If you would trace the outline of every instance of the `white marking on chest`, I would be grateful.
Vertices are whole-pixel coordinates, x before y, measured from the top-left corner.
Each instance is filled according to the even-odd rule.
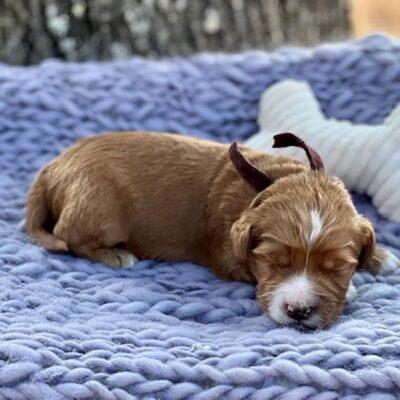
[[[318,210],[314,209],[310,210],[311,229],[310,233],[307,239],[307,236],[306,239],[307,243],[311,245],[316,241],[323,231],[323,221]]]

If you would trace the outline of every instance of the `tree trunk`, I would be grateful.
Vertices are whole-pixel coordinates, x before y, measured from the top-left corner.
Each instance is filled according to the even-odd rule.
[[[252,48],[271,49],[283,44],[300,45],[312,45],[322,41],[340,40],[349,36],[349,0],[331,1],[327,0],[117,0],[0,0],[0,61],[15,64],[33,64],[50,57],[72,60],[100,60],[125,57],[135,54],[153,57],[189,54],[200,51],[239,51]]]

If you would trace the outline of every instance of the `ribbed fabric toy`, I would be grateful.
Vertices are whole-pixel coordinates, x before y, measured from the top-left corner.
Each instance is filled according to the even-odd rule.
[[[377,125],[357,124],[348,121],[325,117],[309,84],[305,81],[283,80],[267,89],[262,95],[258,120],[260,131],[245,142],[250,148],[281,154],[287,154],[305,161],[304,152],[294,147],[281,150],[271,148],[274,134],[287,131],[295,133],[318,151],[322,158],[328,172],[341,178],[349,189],[362,194],[368,194],[381,214],[394,221],[400,222],[400,105],[398,105],[382,123]]]

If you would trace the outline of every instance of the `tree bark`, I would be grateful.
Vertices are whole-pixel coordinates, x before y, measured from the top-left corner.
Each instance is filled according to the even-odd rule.
[[[250,49],[271,49],[283,44],[296,45],[313,45],[322,41],[341,40],[349,36],[349,0],[331,1],[327,0],[122,0],[0,0],[0,61],[15,64],[34,64],[46,58],[53,57],[69,60],[100,60],[125,57],[136,54],[154,57],[191,54],[200,51],[219,51],[232,52]]]

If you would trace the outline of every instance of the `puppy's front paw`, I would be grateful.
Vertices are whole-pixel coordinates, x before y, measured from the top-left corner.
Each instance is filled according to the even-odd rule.
[[[346,302],[349,303],[350,303],[356,298],[357,294],[357,290],[352,282],[350,282],[348,289],[346,293]]]
[[[127,268],[131,267],[138,261],[136,257],[128,251],[120,249],[110,249],[104,248],[106,249],[97,249],[95,257],[97,261],[108,265],[115,268]]]
[[[398,257],[391,251],[386,249],[383,249],[386,255],[383,259],[383,262],[381,266],[380,272],[386,273],[391,272],[400,267],[400,261]]]
[[[375,275],[384,272],[389,272],[393,271],[400,266],[400,259],[389,250],[385,248],[380,246],[376,246],[374,254],[368,264],[363,268],[367,271]]]

